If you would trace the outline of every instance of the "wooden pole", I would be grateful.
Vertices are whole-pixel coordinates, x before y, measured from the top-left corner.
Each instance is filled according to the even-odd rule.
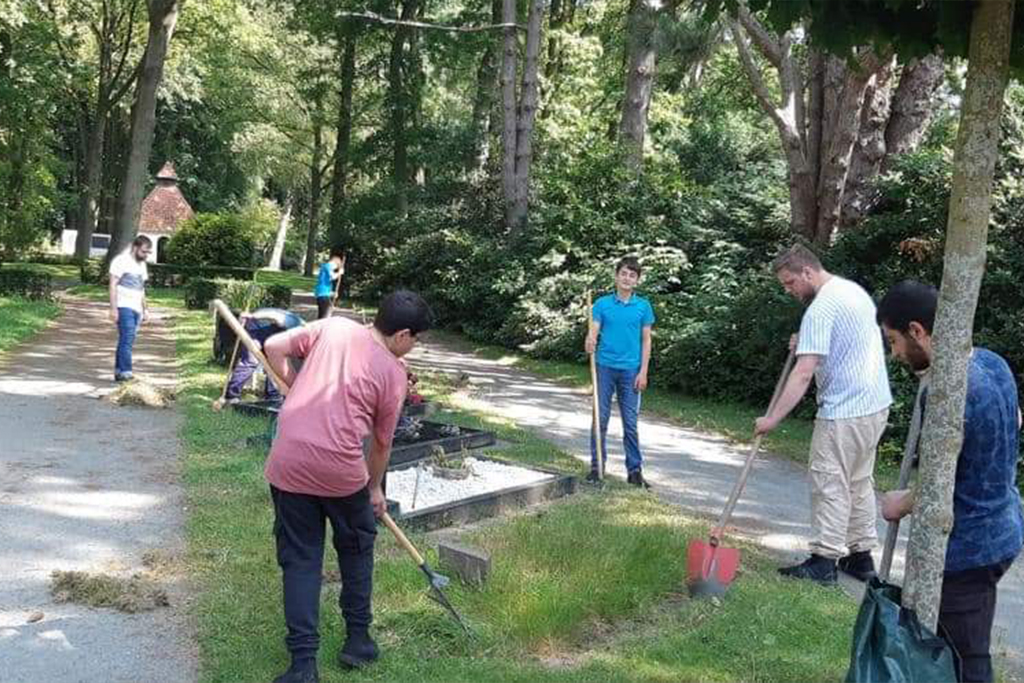
[[[342,258],[339,267],[339,272],[337,281],[334,292],[331,299],[330,311],[328,317],[333,317],[334,312],[337,299],[339,298],[342,279],[344,272],[345,262],[348,254],[342,255]]]
[[[604,451],[601,437],[599,397],[598,392],[596,361],[596,345],[595,351],[589,354],[592,388],[593,435],[595,442],[596,462],[598,480],[604,480]],[[587,297],[587,306],[586,311],[588,327],[588,338],[593,332],[592,295],[588,290]]]

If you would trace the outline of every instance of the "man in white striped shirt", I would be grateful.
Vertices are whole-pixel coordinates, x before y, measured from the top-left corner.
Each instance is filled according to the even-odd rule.
[[[810,450],[811,516],[812,536],[809,559],[798,565],[780,569],[780,574],[834,585],[837,568],[863,581],[875,573],[871,552],[877,545],[873,472],[877,445],[885,427],[891,400],[881,332],[876,321],[876,310],[872,299],[859,285],[825,271],[815,253],[798,244],[777,257],[772,267],[787,293],[808,304],[795,343],[796,362],[773,411],[755,421],[755,434],[766,434],[776,427],[803,398],[813,377],[816,381],[818,407]]]

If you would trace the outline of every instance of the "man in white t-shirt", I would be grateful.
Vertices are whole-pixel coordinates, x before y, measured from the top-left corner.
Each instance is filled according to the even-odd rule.
[[[863,581],[875,574],[871,552],[877,545],[873,472],[877,445],[885,427],[892,399],[889,387],[882,336],[876,321],[876,308],[870,296],[859,285],[825,271],[815,253],[797,244],[774,260],[772,268],[786,292],[808,305],[798,333],[790,343],[795,346],[796,362],[773,411],[755,421],[755,434],[765,434],[775,428],[800,402],[814,377],[816,382],[818,407],[810,449],[811,517],[812,535],[809,559],[799,565],[779,569],[782,575],[830,584],[837,582],[837,568]]]
[[[110,263],[109,280],[110,318],[118,327],[118,343],[115,358],[115,381],[120,382],[132,379],[132,350],[139,324],[147,318],[147,312],[145,294],[145,283],[148,278],[146,261],[152,250],[152,243],[148,237],[139,235],[134,240],[129,248],[114,258]]]

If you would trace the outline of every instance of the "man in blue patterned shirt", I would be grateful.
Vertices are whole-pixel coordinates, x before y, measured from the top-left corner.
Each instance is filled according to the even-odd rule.
[[[989,649],[995,609],[997,584],[1021,550],[1024,539],[1024,520],[1016,479],[1021,419],[1016,382],[1005,360],[991,351],[975,347],[970,358],[962,444],[955,475],[953,527],[948,541],[939,620],[962,662],[960,681],[985,682],[994,680]],[[932,287],[907,280],[891,288],[879,305],[878,318],[895,357],[917,373],[927,372],[933,359],[932,332],[939,293]],[[882,515],[888,520],[897,520],[913,511],[913,491],[893,491],[882,497]]]

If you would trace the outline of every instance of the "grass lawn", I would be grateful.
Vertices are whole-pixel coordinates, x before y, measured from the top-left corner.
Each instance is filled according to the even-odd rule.
[[[16,297],[0,296],[0,355],[40,330],[61,312],[60,304],[44,301],[34,301]]]
[[[183,289],[177,288],[166,288],[146,287],[146,297],[149,305],[160,306],[181,310],[185,310]],[[109,290],[107,285],[85,284],[79,284],[69,289],[67,293],[96,301],[109,302]]]
[[[691,602],[684,593],[685,550],[689,540],[707,530],[648,495],[614,483],[600,493],[584,492],[553,504],[467,531],[465,540],[492,551],[492,578],[482,590],[453,584],[448,595],[478,636],[469,639],[426,594],[424,577],[382,528],[378,537],[375,577],[375,635],[384,650],[382,660],[364,672],[342,673],[333,660],[342,638],[336,578],[331,580],[333,551],[328,551],[321,611],[321,676],[323,681],[553,682],[815,681],[840,679],[846,669],[856,605],[840,591],[785,582],[776,576],[773,563],[753,547],[745,547],[743,572],[722,602]],[[178,401],[183,413],[184,479],[188,500],[188,566],[198,593],[194,602],[203,682],[268,681],[287,665],[278,568],[274,560],[270,497],[262,476],[264,450],[245,446],[245,437],[265,430],[262,420],[209,410],[223,383],[223,369],[207,363],[212,321],[205,312],[184,311],[177,316],[178,354],[182,364]],[[461,423],[495,427],[512,446],[502,456],[569,469],[580,467],[568,455],[508,424],[494,424],[486,416],[452,413]],[[437,562],[431,537],[413,533],[412,538],[431,563]],[[435,397],[443,399],[449,388],[438,384]]]
[[[307,291],[311,293],[316,283],[316,277],[307,277],[299,273],[290,271],[274,271],[261,269],[258,273],[257,278],[257,282],[266,285],[282,285],[287,286],[293,289]]]

